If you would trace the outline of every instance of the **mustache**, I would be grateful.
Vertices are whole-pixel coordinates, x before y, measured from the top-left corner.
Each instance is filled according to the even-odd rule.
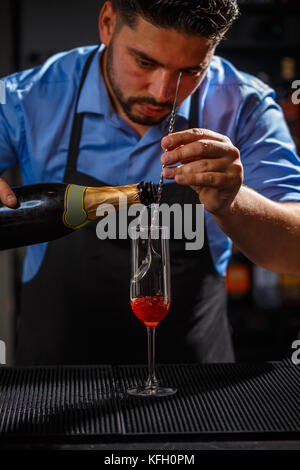
[[[157,102],[154,98],[148,97],[139,97],[137,98],[129,98],[127,102],[128,105],[140,104],[147,105],[163,108],[171,112],[172,111],[173,103],[167,102],[161,103]]]

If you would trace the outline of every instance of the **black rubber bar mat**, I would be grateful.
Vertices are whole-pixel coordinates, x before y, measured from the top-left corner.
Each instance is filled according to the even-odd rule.
[[[104,435],[119,434],[121,429],[117,408],[115,403],[114,384],[111,367],[85,367],[78,367],[0,368],[0,436],[60,436]]]
[[[271,363],[251,365],[243,364],[181,365],[157,368],[157,375],[162,385],[178,388],[177,395],[152,400],[147,398],[125,397],[126,388],[143,384],[147,371],[139,367],[119,367],[118,375],[120,415],[126,434],[195,434],[228,434],[293,433],[300,433],[300,366],[287,363]]]
[[[178,391],[175,396],[160,398],[141,398],[131,397],[126,394],[126,388],[145,382],[147,367],[133,366],[78,366],[22,368],[0,367],[0,439],[19,437],[44,437],[97,436],[104,438],[160,437],[165,438],[192,436],[204,437],[214,435],[221,437],[251,435],[259,438],[260,434],[277,436],[300,435],[300,367],[287,361],[283,363],[247,364],[176,365],[157,366],[157,375],[163,385],[176,387]]]

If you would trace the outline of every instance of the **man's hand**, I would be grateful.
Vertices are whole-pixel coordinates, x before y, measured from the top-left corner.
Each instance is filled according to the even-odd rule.
[[[225,214],[230,207],[241,187],[243,180],[243,168],[241,163],[239,150],[233,145],[228,137],[206,129],[191,129],[175,133],[162,139],[162,148],[169,151],[164,153],[161,159],[162,163],[168,166],[180,163],[182,164],[174,168],[164,168],[164,177],[167,179],[174,179],[179,184],[191,186],[199,195],[200,201],[210,213],[217,215]]]
[[[5,205],[8,207],[13,207],[17,204],[17,200],[15,195],[14,193],[8,184],[1,178],[0,179],[0,201]]]

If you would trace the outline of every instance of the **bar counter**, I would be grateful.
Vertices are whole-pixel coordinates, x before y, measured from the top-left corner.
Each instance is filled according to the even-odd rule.
[[[147,374],[147,368],[143,366],[86,366],[0,367],[0,449],[136,449],[300,449],[300,366],[295,365],[289,360],[257,364],[238,363],[232,364],[185,364],[157,366],[157,375],[163,385],[176,387],[178,391],[174,396],[161,398],[141,398],[131,397],[126,394],[126,389],[143,383]]]

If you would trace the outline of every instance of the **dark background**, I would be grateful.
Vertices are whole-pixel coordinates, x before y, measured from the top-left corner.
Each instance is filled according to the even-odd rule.
[[[300,279],[284,276],[280,276],[257,267],[243,257],[238,251],[234,250],[228,273],[228,305],[237,357],[240,361],[258,361],[273,360],[292,355],[291,344],[297,337],[300,326]],[[277,91],[277,99],[284,111],[293,137],[299,149],[300,133],[300,105],[293,105],[291,99],[291,85],[294,80],[300,79],[299,63],[300,37],[299,30],[300,2],[295,0],[265,0],[249,1],[245,0],[239,2],[242,14],[227,35],[227,39],[219,46],[217,53],[231,61],[240,69],[257,76],[272,86]],[[97,21],[103,1],[94,0],[76,1],[1,0],[0,11],[0,77],[38,65],[55,52],[66,50],[79,46],[99,43]],[[13,363],[15,326],[18,310],[18,298],[23,255],[24,249],[0,253],[0,338],[7,342],[7,363]],[[18,184],[19,180],[18,170],[12,170],[4,175],[11,184]]]

